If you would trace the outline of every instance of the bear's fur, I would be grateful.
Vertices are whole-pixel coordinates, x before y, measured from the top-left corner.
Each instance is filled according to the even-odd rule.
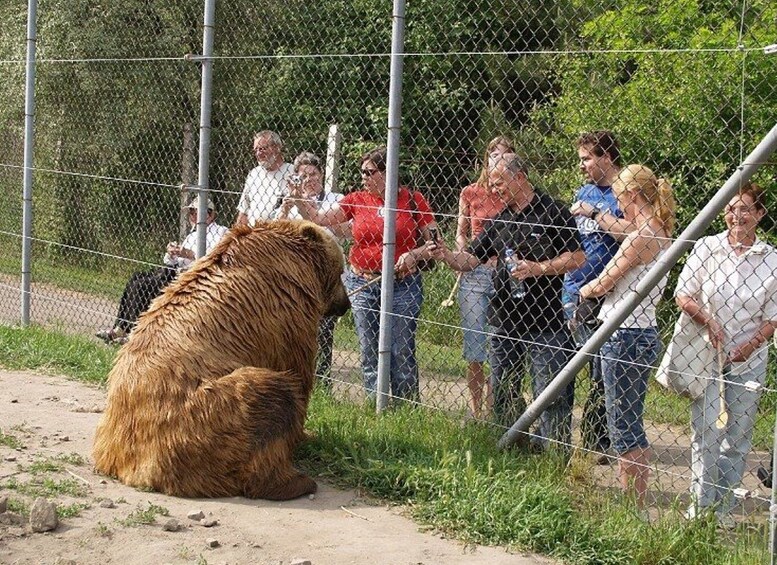
[[[198,261],[160,296],[140,319],[127,344],[120,351],[109,376],[107,406],[96,431],[93,455],[96,469],[128,485],[183,497],[237,496],[283,500],[315,492],[317,484],[292,466],[292,452],[304,436],[303,427],[313,382],[318,327],[321,315],[342,315],[350,305],[341,278],[345,260],[335,241],[321,228],[309,222],[279,221],[232,229],[208,256]]]

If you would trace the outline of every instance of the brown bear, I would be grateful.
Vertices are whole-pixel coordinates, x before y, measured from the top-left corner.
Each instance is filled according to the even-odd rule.
[[[303,427],[312,388],[319,322],[322,315],[343,315],[350,305],[341,277],[345,260],[336,242],[323,229],[307,221],[277,221],[232,229],[206,257],[202,258],[159,296],[140,320],[127,343],[120,351],[109,375],[107,405],[96,432],[93,452],[96,470],[134,487],[152,489],[171,495],[186,497],[237,496],[284,500],[315,492],[317,483],[292,467],[292,452],[304,436]]]

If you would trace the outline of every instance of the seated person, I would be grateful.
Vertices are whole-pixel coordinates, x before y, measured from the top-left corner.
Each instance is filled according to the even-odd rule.
[[[147,271],[137,272],[132,275],[126,285],[121,298],[115,324],[112,328],[97,332],[96,336],[108,343],[124,343],[140,315],[147,310],[151,303],[178,274],[188,268],[196,258],[195,253],[197,242],[196,226],[199,197],[195,197],[188,206],[189,221],[192,229],[180,246],[174,242],[168,244],[163,260],[164,266]],[[206,253],[210,252],[229,229],[214,222],[216,214],[212,200],[208,200],[206,243]]]

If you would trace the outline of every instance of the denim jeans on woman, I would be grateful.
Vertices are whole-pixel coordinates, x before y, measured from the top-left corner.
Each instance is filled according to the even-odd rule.
[[[419,395],[419,386],[415,339],[418,319],[423,299],[421,273],[416,273],[394,282],[393,305],[391,309],[392,328],[390,374],[390,391],[394,397],[404,399],[417,399]],[[351,304],[356,330],[360,345],[364,387],[369,398],[374,398],[377,390],[378,345],[380,322],[381,283],[376,283],[351,296]],[[350,271],[346,274],[346,288],[350,292],[366,284],[370,280]]]
[[[462,273],[458,295],[463,333],[463,356],[466,361],[484,363],[488,357],[488,312],[489,304],[494,295],[494,289],[492,280],[493,268],[485,265],[479,265],[474,270]]]
[[[716,368],[712,371],[703,395],[691,403],[692,452],[691,456],[692,480],[691,489],[694,504],[700,509],[715,506],[717,514],[724,514],[730,511],[735,502],[732,491],[740,486],[745,468],[745,459],[751,448],[752,435],[756,417],[760,392],[744,387],[745,382],[753,381],[763,385],[766,375],[766,356],[754,354],[748,362],[735,364],[734,369],[726,372],[724,390],[728,417],[726,426],[721,431],[716,426],[720,404],[719,382]]]
[[[616,453],[621,455],[636,449],[650,447],[643,426],[644,407],[649,375],[661,349],[661,344],[656,328],[619,328],[600,349],[608,427],[612,446]]]

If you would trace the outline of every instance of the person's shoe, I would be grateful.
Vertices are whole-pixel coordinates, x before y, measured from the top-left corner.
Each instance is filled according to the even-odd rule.
[[[127,336],[127,332],[120,328],[116,327],[106,330],[101,330],[95,334],[99,339],[103,340],[106,344],[110,344],[116,342],[117,340],[124,339],[126,343]]]
[[[756,472],[758,478],[765,488],[773,488],[773,477],[771,472],[767,468],[760,466]]]

